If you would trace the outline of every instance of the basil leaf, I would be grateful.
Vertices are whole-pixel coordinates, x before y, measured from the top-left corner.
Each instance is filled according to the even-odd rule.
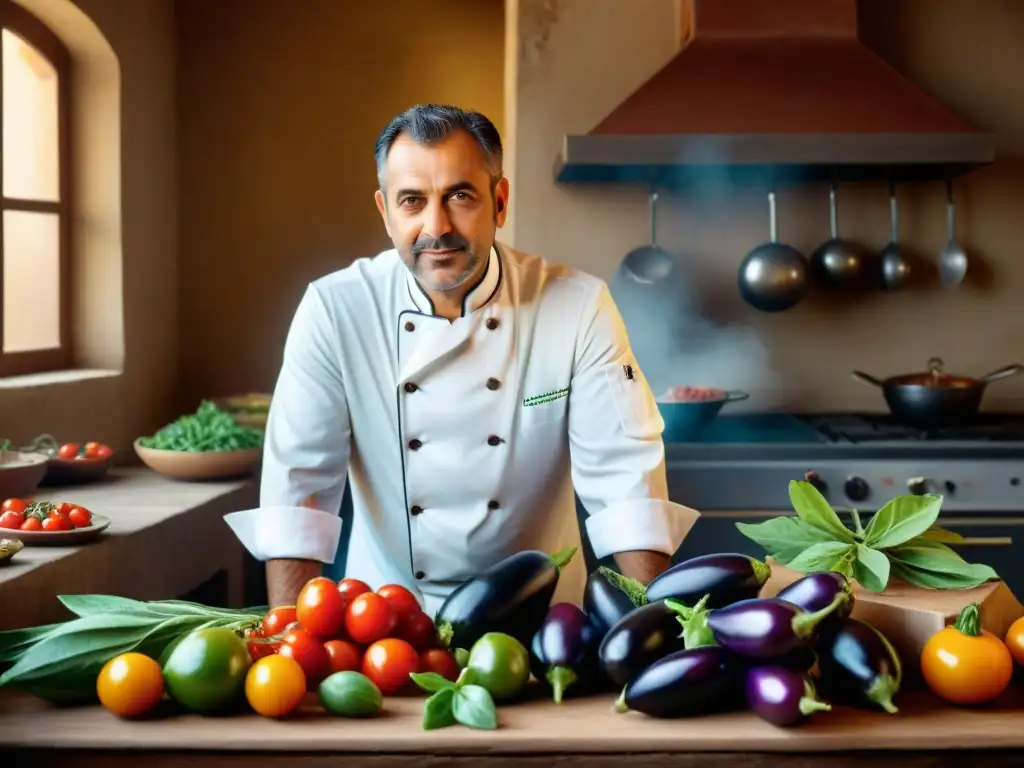
[[[901,579],[911,585],[927,589],[966,590],[975,588],[989,580],[972,576],[961,576],[939,573],[920,569],[914,566],[905,565],[896,560],[891,560],[891,576]]]
[[[939,515],[943,498],[941,495],[929,494],[921,496],[907,495],[899,496],[886,503],[872,518],[865,532],[865,543],[870,547],[877,549],[887,549],[904,544],[929,530],[935,523]]]
[[[947,544],[962,544],[968,540],[961,534],[935,526],[916,537],[920,539],[935,541]],[[912,543],[916,540],[912,540],[906,543]]]
[[[809,573],[821,571],[836,571],[847,575],[852,572],[852,564],[854,557],[855,549],[854,545],[844,542],[829,541],[817,543],[805,549],[796,557],[787,564],[789,568],[804,573]]]
[[[497,715],[496,708],[490,693],[483,687],[476,685],[466,685],[454,693],[452,704],[452,711],[457,722],[468,727],[479,729],[492,730],[497,728]]]
[[[808,481],[791,481],[789,487],[790,500],[799,518],[808,524],[831,535],[833,539],[853,543],[855,538],[852,532],[844,526],[839,517],[819,491]]]
[[[16,661],[27,650],[46,636],[63,626],[64,622],[23,629],[17,629],[0,632],[0,662],[7,662]]]
[[[856,548],[856,559],[853,565],[853,578],[867,590],[875,593],[882,592],[886,587],[890,574],[890,562],[885,553],[862,544],[858,544]]]
[[[912,584],[928,588],[969,589],[999,578],[996,572],[988,565],[968,563],[949,547],[940,542],[918,538],[913,541],[890,549],[887,553],[893,565],[900,564],[901,577]]]
[[[429,730],[443,728],[456,724],[453,708],[453,701],[456,692],[454,688],[445,688],[435,693],[425,701],[422,722],[422,729]]]
[[[783,565],[787,565],[807,548],[819,543],[834,543],[834,537],[796,517],[790,516],[780,516],[757,524],[743,523],[736,523],[736,527],[741,533],[761,546],[770,556]]]
[[[434,672],[429,672],[425,673],[411,673],[410,677],[419,687],[426,691],[433,693],[448,688],[456,688],[455,683]]]

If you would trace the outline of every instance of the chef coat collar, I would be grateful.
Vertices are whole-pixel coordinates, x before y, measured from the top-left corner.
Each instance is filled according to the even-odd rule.
[[[496,243],[491,250],[487,265],[483,274],[464,296],[462,304],[462,313],[463,317],[488,303],[496,293],[501,281],[502,265],[500,256]],[[423,288],[415,278],[412,272],[407,270],[407,284],[409,296],[413,303],[420,312],[432,315],[436,314],[433,302]]]

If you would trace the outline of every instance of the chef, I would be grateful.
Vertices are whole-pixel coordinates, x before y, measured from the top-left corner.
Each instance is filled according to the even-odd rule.
[[[458,584],[517,551],[535,549],[550,553],[581,544],[573,489],[587,509],[586,534],[598,559],[611,555],[623,574],[645,582],[662,572],[699,514],[667,499],[662,421],[650,388],[634,358],[624,325],[604,281],[495,241],[509,213],[509,183],[502,173],[502,144],[495,126],[482,114],[443,105],[419,105],[397,116],[380,134],[376,149],[378,181],[376,204],[394,248],[312,281],[299,302],[288,333],[266,429],[259,508],[230,514],[226,520],[253,557],[265,561],[270,605],[293,604],[302,585],[336,559],[342,523],[339,510],[346,483],[350,481],[354,510],[345,574],[376,587],[395,582],[415,591],[431,615]],[[555,600],[580,603],[587,574],[581,550],[562,574]]]

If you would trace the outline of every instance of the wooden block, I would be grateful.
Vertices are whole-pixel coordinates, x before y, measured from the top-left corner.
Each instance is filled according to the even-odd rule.
[[[912,679],[918,676],[920,654],[926,642],[943,627],[954,623],[961,610],[971,602],[981,605],[982,627],[1002,639],[1012,622],[1024,614],[1024,608],[1003,581],[991,582],[971,590],[941,590],[920,588],[891,577],[886,589],[880,593],[872,593],[855,584],[853,617],[870,623],[885,635],[899,652],[908,677]],[[760,592],[763,597],[772,597],[803,575],[768,558],[773,573]]]

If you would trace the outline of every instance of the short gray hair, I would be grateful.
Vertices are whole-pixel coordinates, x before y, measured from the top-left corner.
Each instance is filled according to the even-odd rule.
[[[475,140],[482,150],[490,175],[491,193],[503,176],[503,150],[499,132],[492,122],[483,114],[475,111],[466,111],[454,106],[442,104],[421,104],[412,107],[393,118],[381,132],[376,142],[375,150],[378,184],[383,191],[386,162],[390,149],[400,135],[405,134],[418,143],[430,146],[445,139],[455,130],[464,130]]]

